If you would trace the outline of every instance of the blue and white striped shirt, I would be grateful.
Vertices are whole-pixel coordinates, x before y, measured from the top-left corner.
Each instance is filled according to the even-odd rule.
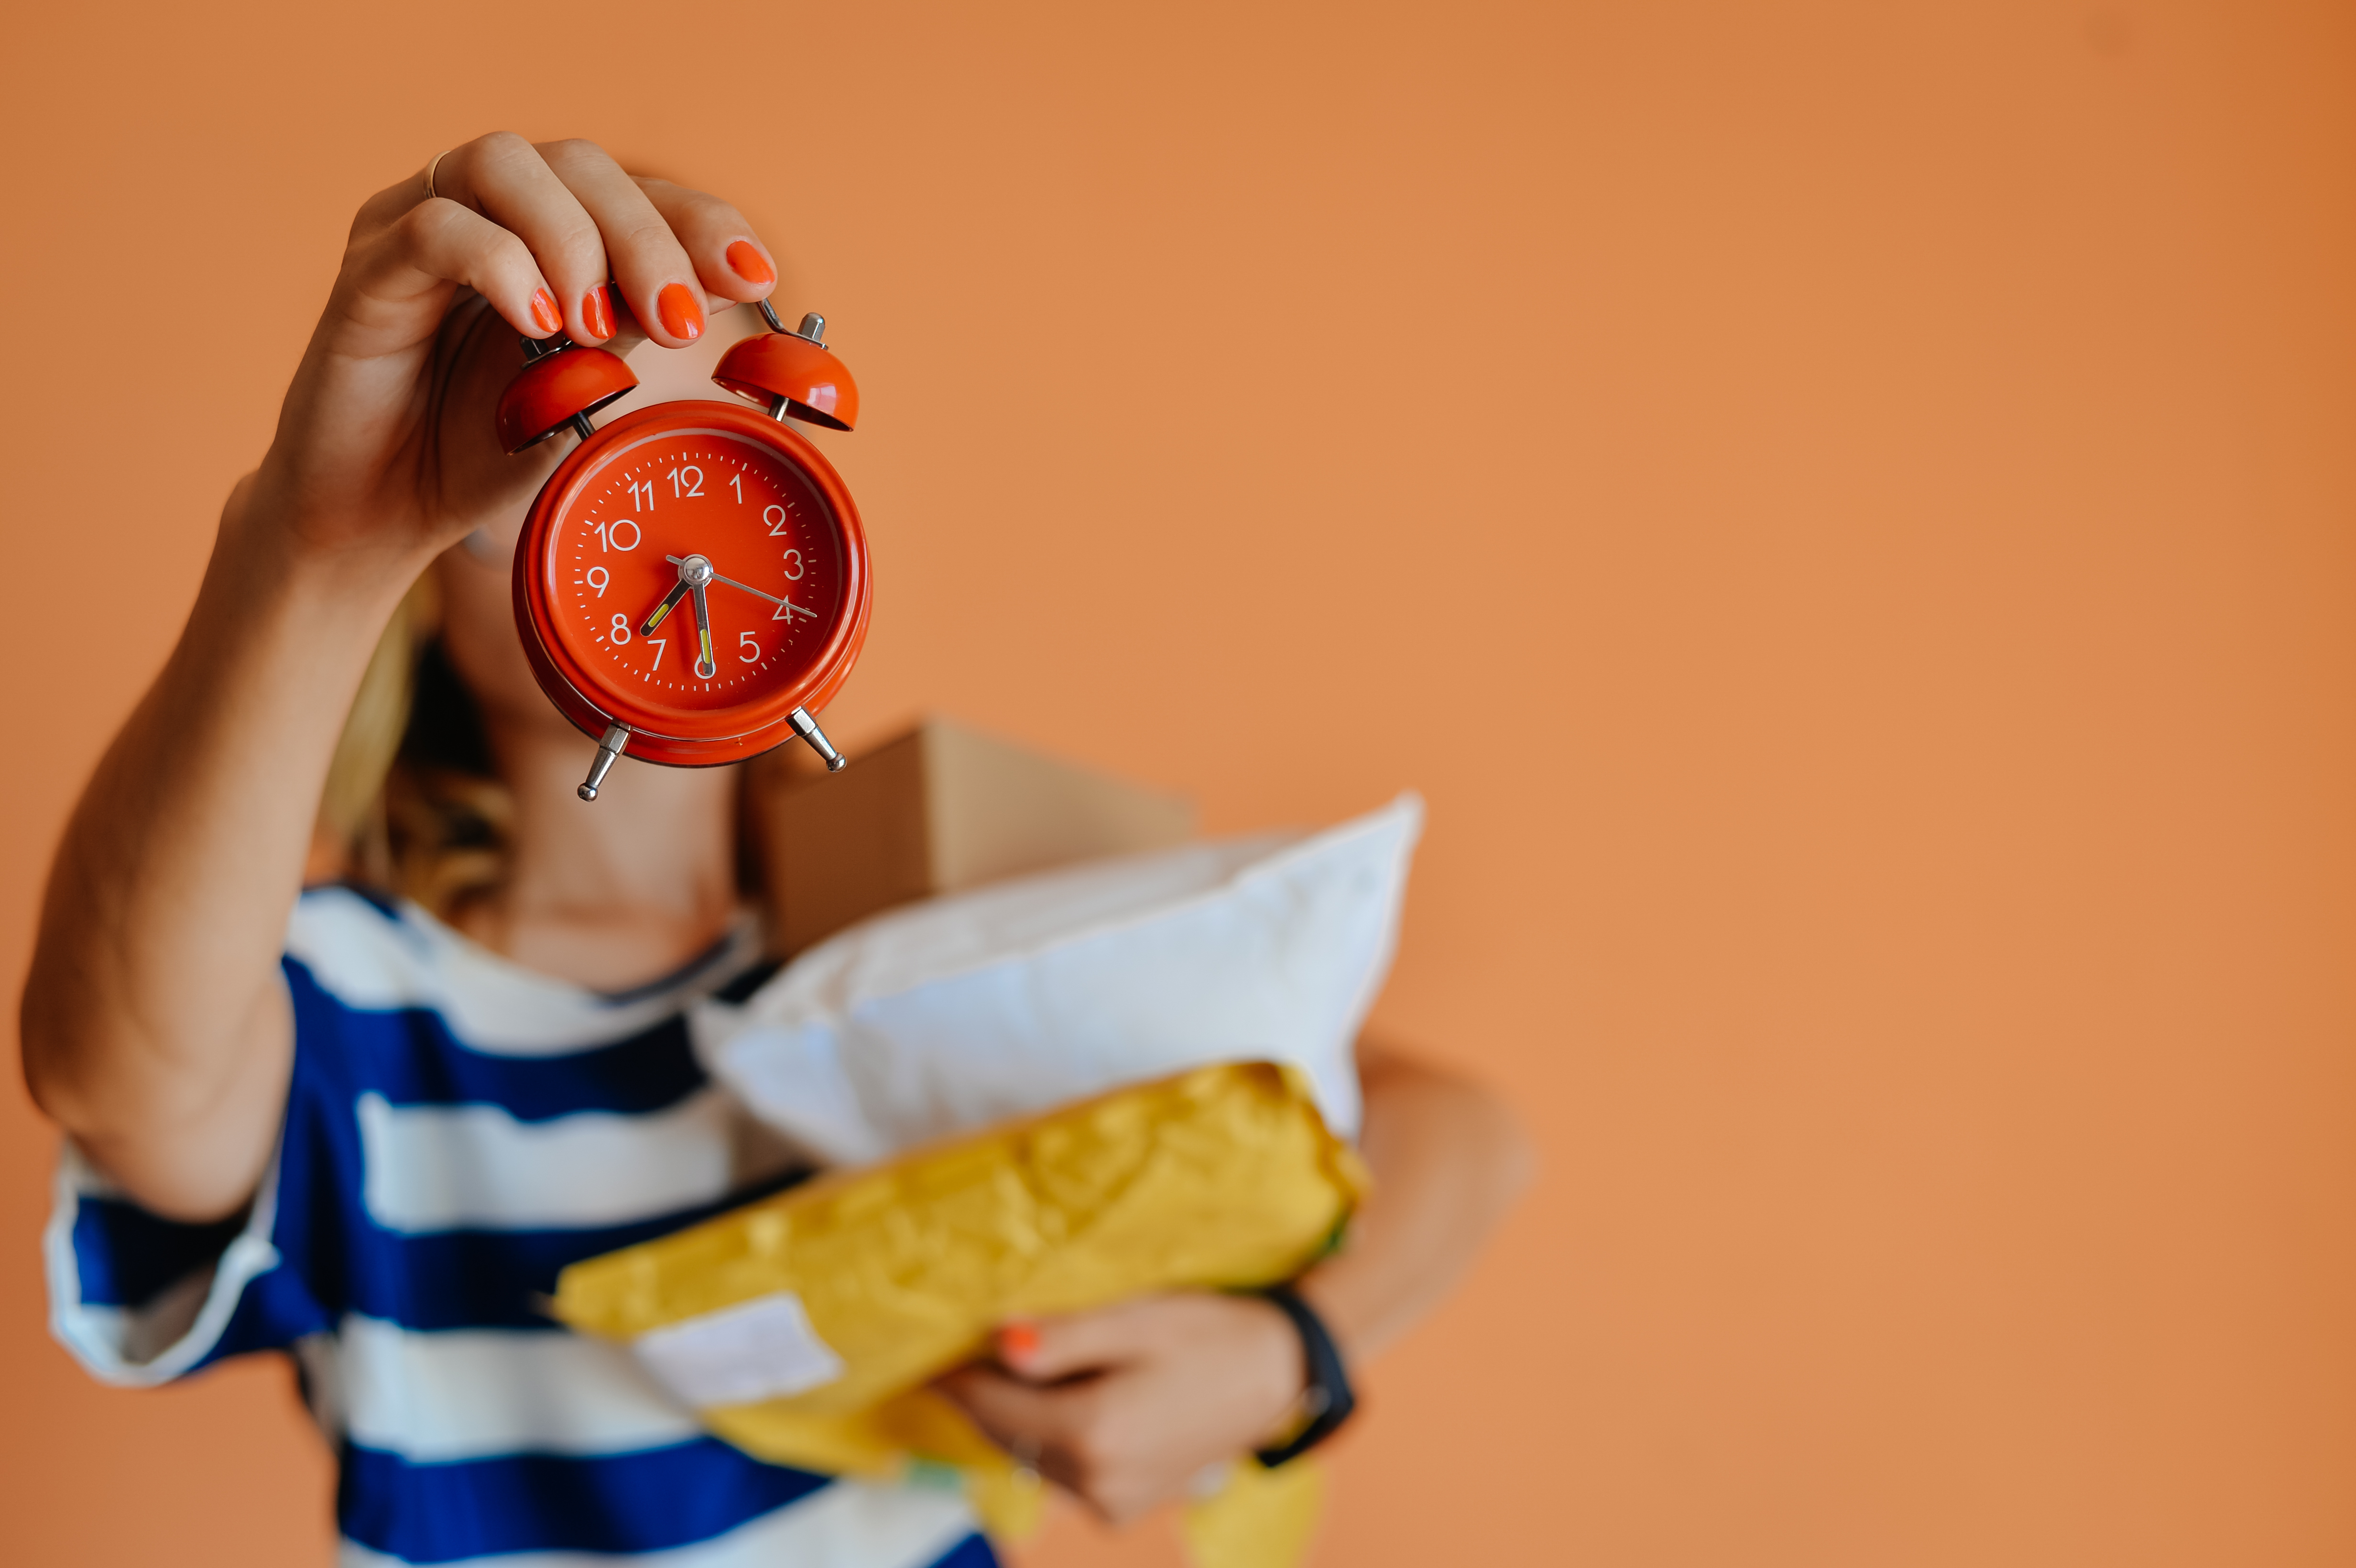
[[[503,1568],[613,1568],[617,1558],[680,1568],[983,1568],[996,1562],[956,1491],[836,1479],[757,1461],[705,1434],[618,1349],[563,1331],[539,1307],[564,1264],[659,1234],[792,1179],[791,1157],[705,1077],[691,1041],[691,1012],[731,1006],[760,977],[751,923],[679,976],[621,996],[594,993],[511,965],[410,906],[386,906],[347,888],[306,891],[292,917],[284,969],[295,1016],[294,1061],[281,1144],[248,1214],[207,1226],[169,1222],[121,1198],[69,1146],[46,1242],[54,1332],[96,1376],[119,1385],[158,1385],[235,1354],[284,1349],[295,1355],[311,1407],[340,1455],[337,1513],[345,1568],[499,1560]]]

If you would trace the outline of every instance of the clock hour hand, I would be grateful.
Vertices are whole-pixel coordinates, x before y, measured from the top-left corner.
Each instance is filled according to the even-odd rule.
[[[638,629],[638,635],[642,636],[649,635],[667,617],[691,589],[683,575],[681,580],[677,582]]]

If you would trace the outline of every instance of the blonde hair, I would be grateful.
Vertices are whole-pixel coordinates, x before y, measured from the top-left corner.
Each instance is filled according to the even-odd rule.
[[[346,876],[413,901],[444,921],[455,921],[471,904],[498,891],[507,877],[514,809],[511,793],[485,768],[471,767],[413,744],[422,666],[438,656],[439,603],[432,572],[421,577],[392,614],[367,667],[330,763],[315,828],[314,880]],[[440,716],[445,721],[472,722],[472,712]]]
[[[512,794],[494,773],[472,698],[440,655],[439,594],[430,571],[402,600],[371,656],[332,758],[319,805],[306,880],[352,880],[412,901],[447,923],[457,924],[473,906],[500,891],[509,874],[516,806]],[[738,879],[741,891],[758,901],[766,893],[756,801],[788,780],[816,774],[812,765],[798,766],[798,744],[754,760],[744,776],[757,783],[739,794]]]

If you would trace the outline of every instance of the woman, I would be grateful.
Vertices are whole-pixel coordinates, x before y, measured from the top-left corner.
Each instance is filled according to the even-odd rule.
[[[519,363],[511,333],[633,348],[650,397],[703,394],[682,351],[713,343],[716,314],[766,297],[776,276],[767,249],[727,203],[661,180],[633,178],[594,144],[487,135],[369,201],[262,464],[230,496],[199,597],[176,651],[85,789],[53,870],[22,1014],[27,1082],[71,1139],[48,1255],[60,1335],[102,1377],[153,1384],[249,1349],[291,1349],[342,1462],[337,1510],[348,1562],[445,1562],[530,1552],[537,1565],[670,1551],[667,1563],[921,1563],[992,1560],[953,1494],[839,1482],[755,1462],[700,1434],[609,1349],[554,1330],[536,1307],[562,1264],[667,1229],[783,1179],[788,1159],[704,1080],[684,1041],[683,1009],[742,996],[756,979],[757,931],[738,889],[736,772],[628,767],[593,810],[575,800],[584,742],[530,680],[508,609],[509,560],[524,509],[566,443],[505,457],[491,440],[493,403]],[[1187,1293],[1008,1330],[998,1359],[948,1383],[984,1427],[1105,1516],[1120,1520],[1178,1493],[1205,1465],[1269,1441],[1301,1401],[1310,1329],[1267,1300]],[[1344,1250],[1297,1282],[1297,1296],[1353,1363],[1380,1349],[1447,1290],[1522,1179],[1527,1157],[1507,1118],[1479,1091],[1392,1056],[1368,1053],[1364,1150],[1380,1183]],[[378,866],[449,917],[329,886],[301,893],[322,789],[347,816],[383,769],[338,740],[384,629],[426,577],[441,626]],[[466,795],[505,803],[463,831]]]

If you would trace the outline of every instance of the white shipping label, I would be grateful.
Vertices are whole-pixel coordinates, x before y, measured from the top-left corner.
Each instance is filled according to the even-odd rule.
[[[653,1329],[633,1342],[632,1349],[647,1370],[680,1401],[697,1408],[728,1405],[796,1394],[833,1381],[846,1371],[844,1361],[817,1335],[798,1296],[784,1291]]]

